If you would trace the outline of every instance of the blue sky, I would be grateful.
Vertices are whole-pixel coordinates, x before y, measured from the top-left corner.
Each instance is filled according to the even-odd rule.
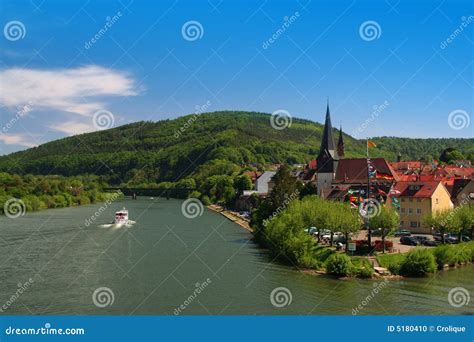
[[[191,1],[61,1],[57,0],[13,1],[2,0],[0,13],[3,35],[0,39],[0,154],[5,154],[73,134],[100,129],[95,113],[105,113],[106,128],[140,120],[160,120],[192,113],[204,105],[208,111],[227,110],[243,110],[273,113],[283,109],[293,116],[323,122],[327,97],[330,101],[333,124],[358,138],[385,135],[419,137],[472,137],[474,13],[472,1],[307,1]]]

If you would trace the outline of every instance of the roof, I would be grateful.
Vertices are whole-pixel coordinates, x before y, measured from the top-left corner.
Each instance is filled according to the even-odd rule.
[[[271,171],[266,171],[257,179],[256,186],[256,191],[260,194],[264,193],[268,193],[268,184],[276,173],[277,172]]]
[[[326,173],[330,173],[334,172],[335,165],[334,161],[339,158],[337,152],[335,148],[335,144],[333,136],[329,107],[328,103],[327,108],[325,122],[320,148],[317,158],[317,168],[318,172]]]
[[[358,183],[367,184],[367,158],[349,158],[339,160],[335,178],[335,183]],[[399,177],[389,164],[388,161],[383,158],[370,158],[371,161],[377,173],[376,180],[393,180],[398,181]]]
[[[395,184],[393,189],[400,192],[399,197],[404,197],[431,198],[436,190],[440,184],[444,187],[440,181],[435,181],[423,182],[419,181],[415,182],[406,182],[402,181]]]
[[[454,183],[450,192],[452,198],[456,197],[462,192],[465,190],[468,192],[474,191],[474,180],[466,179],[458,179],[454,180]]]
[[[403,170],[418,169],[422,167],[423,163],[419,161],[402,161],[398,162],[395,162],[391,163],[392,168],[395,170]]]
[[[248,171],[244,172],[244,175],[246,175],[250,177],[253,182],[255,182],[255,181],[262,173],[258,171]]]

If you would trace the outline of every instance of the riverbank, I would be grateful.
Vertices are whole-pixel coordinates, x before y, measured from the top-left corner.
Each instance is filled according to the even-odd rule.
[[[219,205],[215,204],[212,204],[207,206],[208,209],[215,212],[219,213],[231,221],[237,224],[248,231],[252,233],[253,233],[253,229],[250,226],[250,222],[246,219],[239,215],[239,213],[232,211],[226,209]]]

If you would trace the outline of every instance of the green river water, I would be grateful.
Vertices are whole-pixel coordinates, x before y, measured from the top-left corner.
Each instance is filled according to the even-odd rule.
[[[437,273],[432,277],[417,279],[391,280],[384,286],[380,285],[381,280],[339,280],[324,276],[314,276],[302,273],[293,268],[273,262],[265,251],[252,242],[250,233],[218,214],[205,209],[200,217],[186,219],[181,210],[182,201],[174,200],[141,198],[135,201],[128,199],[114,202],[88,227],[84,221],[93,215],[103,204],[30,213],[15,219],[0,217],[0,308],[4,314],[71,314],[170,315],[176,314],[221,315],[287,314],[292,315],[351,315],[357,306],[378,287],[377,293],[364,304],[358,315],[406,315],[473,314],[473,303],[457,308],[448,303],[448,292],[455,287],[463,287],[474,296],[474,265]],[[98,225],[111,221],[115,212],[124,206],[130,211],[130,219],[138,221],[135,225],[125,228],[103,228]],[[283,294],[272,302],[271,292],[282,287]],[[107,288],[105,296],[96,299],[102,288]]]

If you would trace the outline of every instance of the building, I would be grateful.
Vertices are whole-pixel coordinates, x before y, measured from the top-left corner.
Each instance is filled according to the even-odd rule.
[[[432,233],[431,228],[423,224],[423,218],[429,214],[435,214],[440,211],[454,208],[448,191],[441,181],[421,182],[420,181],[410,182],[401,181],[395,184],[391,192],[398,201],[399,205],[400,223],[400,228],[409,230],[414,233],[423,233],[428,234]],[[391,205],[393,201],[392,197],[387,197],[387,205]]]
[[[265,171],[256,181],[256,185],[255,189],[258,194],[267,194],[272,190],[274,183],[273,185],[272,179],[276,172],[272,171]]]
[[[452,187],[451,188],[451,199],[455,206],[468,205],[474,205],[474,180],[470,179],[455,179]]]
[[[319,152],[316,161],[317,185],[317,193],[320,197],[324,191],[331,188],[336,173],[337,165],[339,158],[334,140],[329,108],[329,104],[327,104],[326,117],[323,131],[323,135]]]

